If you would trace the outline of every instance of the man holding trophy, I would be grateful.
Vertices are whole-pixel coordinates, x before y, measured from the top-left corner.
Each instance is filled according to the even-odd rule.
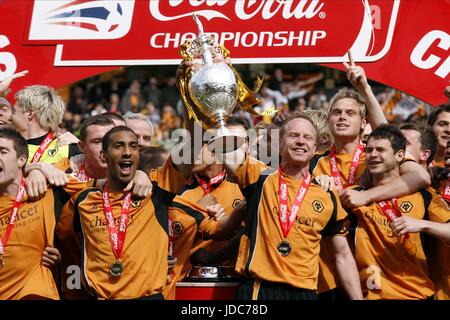
[[[247,201],[248,211],[245,221],[246,229],[240,243],[239,255],[237,260],[236,271],[246,278],[238,289],[238,299],[278,299],[307,300],[316,299],[317,279],[321,236],[328,238],[335,253],[337,267],[341,282],[351,299],[363,299],[356,264],[345,237],[336,235],[347,232],[344,225],[346,214],[335,194],[331,191],[325,192],[318,186],[309,173],[309,163],[316,149],[317,137],[317,130],[312,120],[304,114],[297,114],[287,119],[281,127],[280,142],[281,166],[275,171],[249,156],[241,146],[243,141],[236,137],[231,138],[232,143],[227,143],[227,138],[232,136],[225,126],[226,118],[238,102],[247,111],[251,111],[251,105],[258,102],[253,93],[242,82],[236,72],[223,62],[214,65],[212,56],[221,54],[226,59],[229,53],[223,46],[213,46],[212,40],[204,35],[202,25],[195,16],[199,29],[199,37],[192,42],[182,45],[181,50],[184,60],[183,67],[178,71],[177,80],[189,117],[202,122],[204,128],[218,126],[217,136],[209,142],[209,146],[221,163],[225,164],[227,170],[237,181]],[[203,68],[198,68],[193,60],[202,54]]]

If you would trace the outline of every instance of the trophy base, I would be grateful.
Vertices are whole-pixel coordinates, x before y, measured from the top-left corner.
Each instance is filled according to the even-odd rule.
[[[217,135],[208,142],[208,147],[209,151],[213,152],[224,153],[231,152],[235,151],[240,148],[245,141],[245,139],[239,136],[232,134],[230,130],[228,130],[225,126],[221,126],[217,131]]]
[[[231,266],[191,266],[186,277],[183,280],[183,282],[233,282],[238,281],[242,277],[237,273],[235,272],[235,268]]]
[[[223,135],[219,135],[211,139],[208,143],[208,148],[211,152],[226,153],[235,151],[241,147],[245,141],[242,137],[230,134],[227,134]]]

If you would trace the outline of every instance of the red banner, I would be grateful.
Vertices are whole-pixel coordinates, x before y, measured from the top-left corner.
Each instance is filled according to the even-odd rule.
[[[450,2],[446,0],[425,1],[421,0],[276,0],[152,0],[92,1],[86,0],[30,1],[4,0],[0,2],[0,18],[2,22],[0,33],[0,65],[5,65],[0,72],[0,79],[16,71],[30,69],[30,74],[14,83],[14,88],[33,83],[47,84],[56,87],[120,66],[131,65],[179,64],[178,48],[185,40],[196,37],[197,29],[192,17],[194,11],[200,17],[207,33],[211,33],[219,43],[223,44],[231,51],[234,63],[318,63],[342,69],[340,63],[346,59],[346,51],[351,50],[355,60],[365,68],[369,78],[402,90],[433,105],[447,101],[442,91],[448,84],[450,68],[450,28],[448,22]]]

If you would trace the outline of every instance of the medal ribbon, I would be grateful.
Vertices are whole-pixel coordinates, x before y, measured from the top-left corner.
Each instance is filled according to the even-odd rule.
[[[330,158],[330,166],[332,177],[333,175],[334,182],[339,191],[344,190],[342,178],[339,171],[336,158],[335,151],[335,146],[333,145],[330,149],[329,160]],[[355,184],[357,169],[359,165],[361,156],[364,151],[364,146],[360,143],[356,148],[353,155],[351,165],[349,171],[349,175],[348,184],[351,185]]]
[[[445,185],[444,192],[442,196],[443,199],[449,203],[450,203],[450,176],[447,180],[446,184]]]
[[[5,250],[17,217],[18,211],[21,205],[21,201],[25,192],[25,180],[23,177],[20,182],[18,191],[16,195],[13,207],[8,225],[5,233],[4,240],[0,239],[1,244],[0,245],[0,254],[3,255]],[[54,136],[53,132],[49,132],[40,145],[38,149],[33,156],[30,163],[39,162],[43,154],[46,150],[52,141]]]
[[[383,213],[388,219],[389,221],[393,222],[397,217],[401,217],[402,215],[400,210],[398,206],[397,200],[398,199],[394,198],[390,201],[392,202],[392,207],[389,202],[385,201],[377,202],[378,205],[381,209]],[[409,234],[405,234],[405,239],[409,239]]]
[[[169,241],[168,248],[168,254],[171,258],[173,255],[173,242],[174,238],[173,223],[171,219],[169,217],[168,222]]]
[[[83,163],[80,167],[79,171],[76,173],[75,173],[78,180],[83,181],[89,181],[90,179],[91,178],[87,175],[85,166],[85,162],[83,162]]]
[[[103,206],[103,211],[107,221],[108,225],[108,229],[109,237],[113,252],[116,258],[116,259],[120,259],[122,252],[126,234],[128,224],[129,216],[129,208],[131,196],[131,193],[126,193],[122,206],[119,221],[119,230],[117,231],[110,201],[108,188],[107,189],[106,183],[102,194]]]
[[[222,172],[209,180],[209,182],[207,182],[197,175],[195,175],[195,177],[202,188],[204,190],[205,194],[209,194],[212,190],[213,186],[220,184],[224,180],[226,176],[226,172]]]
[[[303,179],[302,183],[297,192],[294,203],[288,215],[288,188],[280,166],[279,169],[279,190],[278,194],[279,200],[279,219],[282,231],[284,238],[286,238],[289,232],[292,227],[298,212],[309,188],[312,180],[310,173],[308,172],[307,176]]]

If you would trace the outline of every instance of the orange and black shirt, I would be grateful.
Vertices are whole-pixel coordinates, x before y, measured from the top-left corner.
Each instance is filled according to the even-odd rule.
[[[175,299],[176,282],[183,279],[186,275],[190,267],[189,260],[191,250],[198,235],[202,238],[212,239],[216,233],[220,230],[218,222],[207,214],[204,208],[184,197],[176,196],[171,204],[169,208],[169,217],[172,221],[173,235],[173,255],[177,260],[171,281],[166,287],[163,292],[165,298],[169,300]]]
[[[430,274],[436,288],[435,299],[442,300],[450,300],[450,244],[434,238],[430,237],[430,257],[429,262],[430,270]],[[429,220],[438,223],[450,223],[450,205],[438,195],[434,192],[432,192],[433,196],[428,210],[429,216]]]
[[[84,284],[93,295],[101,299],[133,299],[161,293],[165,285],[167,273],[168,237],[168,206],[184,183],[184,179],[169,159],[164,166],[150,173],[150,179],[153,183],[153,190],[152,194],[143,199],[131,201],[129,213],[129,221],[121,259],[124,265],[124,272],[118,279],[110,276],[109,271],[111,264],[116,260],[110,242],[106,219],[103,211],[102,190],[95,188],[86,189],[72,198],[64,208],[57,229],[58,234],[62,239],[74,232],[81,234],[83,246],[82,251],[82,275]],[[110,201],[117,227],[124,196],[124,192],[110,192]]]
[[[287,284],[294,287],[312,290],[317,290],[318,266],[320,247],[320,242],[323,236],[333,236],[340,233],[346,233],[344,222],[347,216],[336,196],[333,192],[324,192],[318,184],[312,183],[304,199],[295,222],[286,239],[283,238],[279,218],[279,201],[278,197],[279,179],[279,172],[273,170],[251,157],[247,157],[244,163],[236,172],[235,177],[247,201],[248,211],[245,221],[245,232],[241,239],[238,258],[235,270],[243,275],[256,279]],[[289,176],[285,176],[288,187],[288,205],[289,211],[294,201],[295,196],[301,182]],[[291,247],[290,253],[283,257],[278,248],[282,240],[287,240]]]
[[[368,205],[352,209],[357,218],[357,224],[355,238],[356,260],[360,276],[363,293],[367,299],[388,299],[401,300],[426,299],[434,295],[434,286],[429,276],[423,241],[420,233],[410,233],[407,237],[394,235],[390,226],[390,222],[376,203],[372,203]],[[398,198],[398,205],[402,214],[417,219],[426,219],[426,214],[431,195],[425,190],[413,194]]]
[[[337,278],[337,273],[332,252],[325,241],[321,241],[321,249],[319,263],[319,268],[318,293],[325,292],[336,288],[338,279]],[[322,175],[332,176],[330,166],[329,150],[327,152],[321,155],[315,155],[310,163],[310,172],[315,177]],[[348,182],[349,178],[349,173],[351,166],[353,155],[349,153],[345,154],[341,153],[335,155],[337,164],[340,171],[343,187],[344,188],[351,187]],[[360,161],[355,178],[355,183],[359,184],[360,177],[362,176],[366,168],[365,155],[363,152],[361,155]]]
[[[222,183],[215,188],[213,188],[210,194],[216,198],[217,203],[223,207],[226,215],[230,215],[237,206],[244,198],[238,185],[225,179]],[[210,238],[204,236],[200,233],[196,239],[190,251],[190,256],[199,249],[203,248],[209,251],[214,251],[219,250],[225,246],[229,241],[221,241],[209,239]],[[182,193],[181,197],[187,199],[192,203],[196,203],[205,195],[203,189],[199,186],[193,188]],[[221,265],[226,265],[235,266],[235,260],[234,260],[227,262]],[[187,272],[190,266],[189,260],[187,260],[186,265],[183,269]]]
[[[57,220],[65,200],[69,199],[66,191],[61,188],[49,188],[42,199],[32,202],[28,201],[26,194],[23,198],[13,229],[5,251],[5,265],[0,271],[0,300],[13,299],[41,298],[48,299],[59,299],[58,291],[51,271],[41,264],[42,257],[45,247],[54,245],[54,233]],[[0,234],[4,237],[9,221],[15,198],[4,194],[0,199]]]

